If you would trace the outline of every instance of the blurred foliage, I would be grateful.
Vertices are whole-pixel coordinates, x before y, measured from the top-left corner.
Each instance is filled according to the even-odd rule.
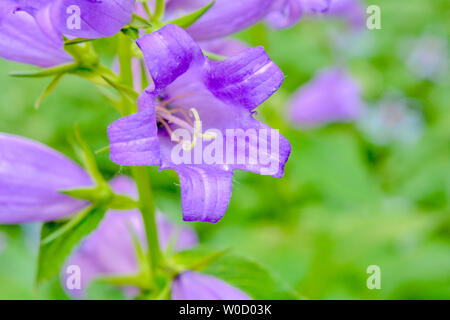
[[[397,299],[450,298],[450,78],[448,74],[438,82],[420,79],[409,70],[400,49],[404,41],[427,34],[437,34],[448,43],[450,26],[448,16],[450,5],[447,0],[414,0],[409,1],[375,0],[369,2],[381,6],[382,29],[355,35],[340,21],[321,18],[304,18],[294,29],[275,31],[260,24],[240,34],[240,38],[252,45],[264,45],[269,54],[285,73],[286,79],[281,90],[262,107],[259,118],[281,131],[292,142],[293,150],[284,178],[280,180],[244,172],[236,172],[231,204],[224,219],[216,225],[195,223],[202,243],[219,249],[232,247],[235,252],[258,261],[296,289],[299,295],[306,298],[351,299]],[[311,130],[301,130],[289,124],[285,115],[285,102],[292,92],[311,78],[318,69],[337,64],[346,64],[363,85],[365,101],[374,103],[390,90],[394,89],[417,101],[426,123],[422,137],[417,143],[406,145],[397,143],[381,146],[368,142],[353,124],[337,124]],[[97,150],[107,145],[106,127],[119,116],[90,84],[78,78],[67,76],[37,111],[32,105],[50,79],[20,79],[8,77],[8,72],[31,67],[0,61],[0,131],[21,135],[41,141],[74,158],[68,139],[76,122],[92,149]],[[0,226],[0,298],[66,298],[57,281],[39,290],[32,285],[36,270],[39,225]],[[158,208],[177,221],[181,220],[180,192],[176,175],[170,171],[158,172],[154,167],[151,176]],[[370,290],[366,287],[367,267],[373,264],[381,266],[381,290]],[[101,169],[108,178],[127,171],[110,162],[106,153],[97,156]],[[114,41],[105,38],[97,47],[102,49],[102,58],[111,64]],[[336,46],[335,35],[356,36],[356,40],[343,49]]]

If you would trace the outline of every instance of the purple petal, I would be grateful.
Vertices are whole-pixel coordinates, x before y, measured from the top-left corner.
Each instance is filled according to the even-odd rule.
[[[64,51],[63,46],[62,38],[58,41],[53,29],[49,23],[45,22],[45,12],[43,11],[39,17],[39,21],[34,17],[25,11],[19,10],[20,11],[10,12],[1,19],[0,26],[0,57],[10,60],[23,63],[31,64],[43,67],[49,67],[68,62],[73,59]]]
[[[200,221],[213,223],[217,222],[222,218],[226,211],[231,197],[232,185],[232,179],[233,173],[204,166],[174,166],[173,169],[179,174],[181,189],[181,197],[184,221]]]
[[[137,166],[142,165],[160,165],[160,160],[159,141],[157,135],[157,130],[155,114],[154,103],[154,98],[144,93],[138,100],[138,104],[143,104],[149,106],[147,111],[125,117],[118,120],[111,124],[108,128],[108,135],[110,143],[110,157],[112,161],[118,164],[123,165]]]
[[[95,231],[85,239],[67,263],[62,273],[63,288],[72,296],[80,298],[84,296],[85,292],[89,285],[96,277],[108,275],[124,275],[137,272],[137,262],[135,254],[135,249],[131,232],[135,233],[138,237],[142,246],[146,248],[145,233],[140,212],[136,210],[121,211],[115,210],[110,210]],[[160,246],[164,249],[172,239],[176,237],[175,250],[182,250],[191,248],[198,244],[196,233],[188,227],[179,228],[170,223],[162,214],[158,214],[157,218]],[[110,182],[111,186],[116,193],[123,194],[133,197],[137,196],[136,186],[132,180],[125,176],[118,176]],[[66,282],[70,276],[66,271],[68,266],[75,266],[80,267],[81,277],[81,289],[68,289]],[[125,292],[130,292],[129,288]]]
[[[235,39],[216,39],[203,41],[198,42],[201,48],[206,51],[212,53],[223,56],[228,57],[234,56],[248,48],[247,44],[239,40]]]
[[[299,89],[294,95],[290,102],[290,116],[293,121],[304,126],[314,126],[331,122],[343,122],[350,121],[356,118],[360,115],[363,108],[363,103],[361,99],[359,86],[351,76],[340,69],[335,68],[323,70],[311,81]]]
[[[206,40],[226,36],[237,32],[247,28],[255,24],[264,18],[270,12],[273,0],[248,0],[244,1],[238,0],[216,0],[215,4],[197,21],[187,29],[190,35],[197,40]],[[211,1],[203,1],[204,5]]]
[[[206,60],[200,48],[183,29],[175,25],[168,25],[153,33],[145,35],[137,40],[137,44],[143,52],[146,63],[152,77],[155,86],[154,91],[158,91],[170,84],[181,75],[185,73],[192,67],[204,64]]]
[[[96,0],[56,0],[52,7],[52,14],[61,33],[71,36],[83,38],[99,38],[112,36],[119,32],[122,28],[130,22],[135,5],[135,0],[110,0],[106,1]],[[75,28],[71,28],[70,18],[74,12],[69,10],[72,6],[78,6],[80,12],[81,20],[80,29]]]
[[[55,220],[77,212],[88,204],[83,201],[74,199],[57,192],[60,190],[92,186],[91,179],[84,170],[65,156],[39,143],[20,137],[0,133],[0,223],[17,223]]]
[[[212,64],[207,76],[206,85],[211,92],[219,99],[230,104],[243,106],[251,110],[257,107],[278,90],[284,80],[284,76],[282,72],[266,53],[263,47],[250,48],[226,60]]]
[[[219,279],[209,275],[188,271],[179,275],[174,281],[172,285],[172,300],[251,300],[250,297],[240,290]]]

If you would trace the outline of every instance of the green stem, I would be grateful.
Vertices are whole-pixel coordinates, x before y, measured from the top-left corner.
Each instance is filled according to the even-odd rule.
[[[162,255],[159,247],[158,234],[156,222],[156,213],[154,200],[146,167],[131,167],[132,174],[137,186],[139,195],[139,206],[142,214],[148,247],[149,253],[150,273],[154,278],[156,270]]]
[[[156,274],[157,267],[162,256],[159,244],[157,227],[156,222],[156,209],[148,174],[146,167],[131,167],[132,174],[137,186],[139,197],[139,207],[143,220],[149,254],[148,255],[148,262],[151,279],[154,281]],[[125,34],[119,34],[119,52],[120,74],[119,78],[120,82],[133,89],[133,75],[131,61],[132,57],[131,48],[131,41]],[[132,101],[127,97],[122,94],[122,101],[124,105],[126,114],[137,112],[136,101]]]
[[[156,21],[156,22],[160,22],[163,16],[164,16],[165,6],[164,0],[156,0],[155,5],[155,11],[153,17]]]

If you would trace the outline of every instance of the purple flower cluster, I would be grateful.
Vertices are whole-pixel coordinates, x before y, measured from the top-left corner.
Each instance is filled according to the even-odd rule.
[[[224,215],[230,202],[234,170],[243,170],[281,178],[291,151],[290,143],[276,131],[256,119],[257,108],[278,90],[284,79],[283,73],[267,54],[263,47],[247,48],[243,43],[221,39],[265,19],[276,28],[287,27],[296,23],[303,14],[325,14],[343,16],[355,22],[360,11],[356,1],[347,0],[216,0],[215,4],[197,21],[185,30],[173,24],[168,24],[156,31],[141,36],[136,42],[143,54],[150,84],[137,99],[138,112],[124,117],[111,124],[108,129],[111,160],[119,165],[134,166],[157,166],[175,171],[180,179],[183,220],[188,221],[218,222]],[[134,0],[95,1],[89,0],[2,0],[0,7],[0,57],[18,62],[49,67],[69,62],[73,59],[64,49],[64,39],[82,38],[91,39],[113,36],[131,21],[134,12],[143,15]],[[0,224],[50,221],[69,218],[92,204],[88,202],[64,195],[61,190],[91,188],[95,183],[86,171],[68,158],[41,144],[27,139],[0,133]],[[83,297],[90,282],[101,275],[133,274],[139,271],[130,228],[135,233],[145,250],[145,232],[139,211],[135,209],[119,212],[110,209],[99,226],[72,255],[66,266],[76,265],[83,273],[81,289],[67,290],[74,297]],[[301,88],[291,101],[290,113],[294,121],[306,126],[353,119],[358,116],[362,107],[358,86],[346,72],[338,69],[324,70],[310,83]],[[190,270],[184,270],[175,275],[171,289],[172,299],[251,299],[246,294],[217,278]],[[160,213],[157,219],[160,247],[165,248],[174,239],[175,251],[194,247],[198,241],[195,233],[189,228],[177,229]],[[204,139],[216,142],[213,157],[226,154],[226,162],[193,161],[181,162],[174,158],[173,151],[181,146],[184,151],[206,152],[201,143]],[[158,24],[183,16],[208,4],[211,0],[167,0],[165,15]],[[137,197],[134,182],[121,175],[109,182],[114,193]],[[204,49],[230,57],[222,61],[212,61],[203,53]],[[193,139],[176,138],[177,129],[187,130]],[[139,60],[133,59],[133,70],[141,72]],[[62,282],[69,280],[64,272]],[[231,129],[236,135],[228,136]]]
[[[88,174],[79,166],[61,154],[32,140],[0,133],[0,224],[23,223],[55,220],[68,217],[89,205],[87,202],[74,199],[60,193],[59,190],[91,186],[92,182]],[[141,245],[145,246],[142,219],[138,210],[121,211],[110,210],[98,228],[87,238],[82,243],[67,262],[66,266],[76,265],[81,273],[81,289],[68,289],[66,268],[63,269],[62,276],[63,286],[72,297],[84,297],[90,282],[99,276],[131,274],[138,271],[131,231],[135,232],[141,241]],[[216,278],[191,271],[186,271],[179,274],[174,280],[171,293],[173,299],[250,299],[243,292]],[[157,222],[160,246],[164,249],[176,236],[174,250],[185,250],[196,246],[198,242],[196,233],[189,228],[178,229],[160,213],[157,218]],[[137,192],[133,181],[125,176],[118,176],[109,183],[116,194],[123,194],[136,198]],[[131,294],[135,291],[129,289],[125,291]]]

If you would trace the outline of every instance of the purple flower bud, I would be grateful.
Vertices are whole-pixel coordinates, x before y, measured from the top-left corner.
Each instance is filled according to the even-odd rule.
[[[62,218],[77,212],[89,204],[84,201],[78,200],[59,193],[60,190],[92,186],[92,182],[87,173],[78,165],[63,155],[39,143],[21,137],[0,133],[0,224],[11,224],[41,221],[49,221]]]
[[[136,0],[117,0],[113,1],[85,0],[51,0],[47,1],[33,0],[2,0],[0,4],[0,57],[18,62],[36,65],[42,67],[49,67],[68,62],[72,60],[71,56],[64,51],[63,35],[68,37],[95,38],[107,37],[115,34],[131,20],[134,7]]]

